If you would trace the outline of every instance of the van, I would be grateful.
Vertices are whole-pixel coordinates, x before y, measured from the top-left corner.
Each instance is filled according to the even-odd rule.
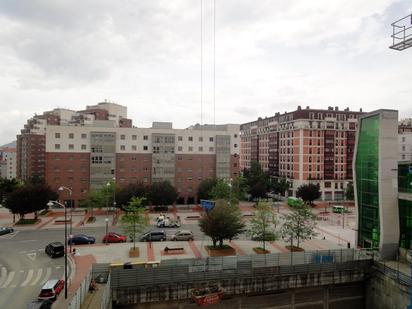
[[[156,230],[158,231],[150,231],[144,234],[140,237],[140,241],[165,241],[166,239],[166,234],[165,232],[161,230]]]
[[[44,284],[38,297],[39,300],[51,300],[55,301],[62,290],[63,290],[65,282],[61,278],[60,280],[56,279],[52,280],[49,280]]]
[[[45,253],[51,257],[51,258],[60,257],[64,256],[64,245],[60,242],[55,242],[48,244],[45,249]]]

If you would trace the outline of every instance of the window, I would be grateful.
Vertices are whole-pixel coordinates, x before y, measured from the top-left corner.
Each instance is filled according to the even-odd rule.
[[[203,147],[201,146],[199,146],[198,149],[199,152],[203,152]]]
[[[82,133],[81,136],[82,139],[86,139],[87,138],[87,134],[86,133]]]
[[[191,146],[189,146],[188,149],[189,152],[192,152],[193,151],[193,147]]]
[[[209,137],[209,142],[213,142],[214,140],[214,138],[213,137]]]
[[[125,135],[121,134],[123,135],[120,135],[120,139],[123,140],[125,140]]]
[[[214,147],[209,147],[209,152],[214,152]]]
[[[137,150],[137,146],[136,145],[132,145],[132,150],[135,151]]]
[[[57,133],[55,133],[55,138],[60,138],[60,133],[55,132]]]
[[[74,139],[74,133],[69,133],[68,137],[69,135],[69,139]]]
[[[68,146],[69,150],[73,150],[74,148],[74,144],[69,144]]]
[[[86,150],[86,145],[84,144],[81,145],[81,150]]]
[[[188,139],[188,141],[193,141],[193,137],[191,136],[189,136]]]
[[[148,146],[143,146],[143,150],[147,151],[148,150]]]
[[[203,142],[203,137],[199,137],[199,142]]]
[[[125,145],[120,145],[120,150],[125,150]]]
[[[143,138],[143,140],[148,140],[148,136],[146,135],[144,135]]]
[[[55,149],[60,149],[60,144],[55,144]]]
[[[237,148],[239,146],[236,144],[234,144],[234,148]]]
[[[178,141],[182,141],[183,139],[183,137],[182,136],[178,136]]]
[[[132,135],[132,140],[137,140],[137,135]]]
[[[234,138],[237,138],[239,136],[236,134],[234,134]]]
[[[178,151],[182,151],[183,149],[182,150],[183,147],[182,146],[178,146]]]

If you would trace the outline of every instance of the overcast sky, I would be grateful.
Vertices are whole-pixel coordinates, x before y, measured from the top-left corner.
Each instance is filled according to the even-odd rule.
[[[135,126],[148,127],[154,121],[172,121],[175,128],[183,128],[200,121],[200,0],[124,0],[120,1],[92,0],[73,1],[59,0],[0,0],[0,112],[1,118],[0,145],[12,141],[30,116],[58,107],[78,110],[106,99],[126,106]],[[369,111],[380,108],[399,109],[401,118],[412,117],[412,49],[399,52],[390,49],[391,22],[412,13],[411,1],[375,0],[216,0],[216,123],[242,123],[281,112],[294,110],[298,105],[320,108],[331,106],[347,107]],[[203,122],[213,123],[212,104],[205,103]]]

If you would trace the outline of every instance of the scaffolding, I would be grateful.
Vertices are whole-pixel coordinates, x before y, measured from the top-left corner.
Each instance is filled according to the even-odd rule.
[[[389,48],[400,51],[404,50],[412,46],[412,14],[407,16],[392,23],[391,25],[393,29],[393,34],[391,35],[392,39],[392,44]]]

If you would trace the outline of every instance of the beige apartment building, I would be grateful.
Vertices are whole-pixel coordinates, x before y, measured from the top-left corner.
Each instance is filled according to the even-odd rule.
[[[174,185],[178,193],[180,203],[193,203],[197,201],[197,186],[205,178],[216,177],[228,179],[239,175],[239,152],[240,148],[239,125],[234,124],[218,125],[195,125],[185,129],[174,129],[171,122],[154,122],[151,128],[140,128],[133,126],[132,120],[127,118],[127,107],[109,102],[103,102],[96,105],[88,106],[85,110],[79,111],[56,109],[31,118],[17,139],[18,177],[24,180],[36,175],[45,178],[46,183],[55,189],[61,186],[72,188],[74,205],[78,206],[78,201],[84,199],[89,191],[104,186],[114,178],[118,186],[125,186],[131,183],[139,183],[150,184],[157,181],[167,180]],[[61,199],[68,199],[67,195]]]
[[[326,110],[306,108],[304,109],[298,106],[297,110],[291,112],[277,113],[273,117],[261,118],[241,125],[240,169],[249,168],[252,161],[258,161],[264,170],[268,172],[273,177],[282,177],[288,179],[292,184],[288,194],[295,195],[298,187],[303,184],[311,182],[319,185],[324,200],[342,200],[348,183],[353,179],[352,166],[357,124],[359,116],[363,114],[361,110],[357,112],[347,109],[341,110],[337,107],[330,107]]]
[[[16,148],[10,147],[4,147],[0,148],[0,177],[3,178],[11,179],[16,178],[17,165],[16,162]]]

